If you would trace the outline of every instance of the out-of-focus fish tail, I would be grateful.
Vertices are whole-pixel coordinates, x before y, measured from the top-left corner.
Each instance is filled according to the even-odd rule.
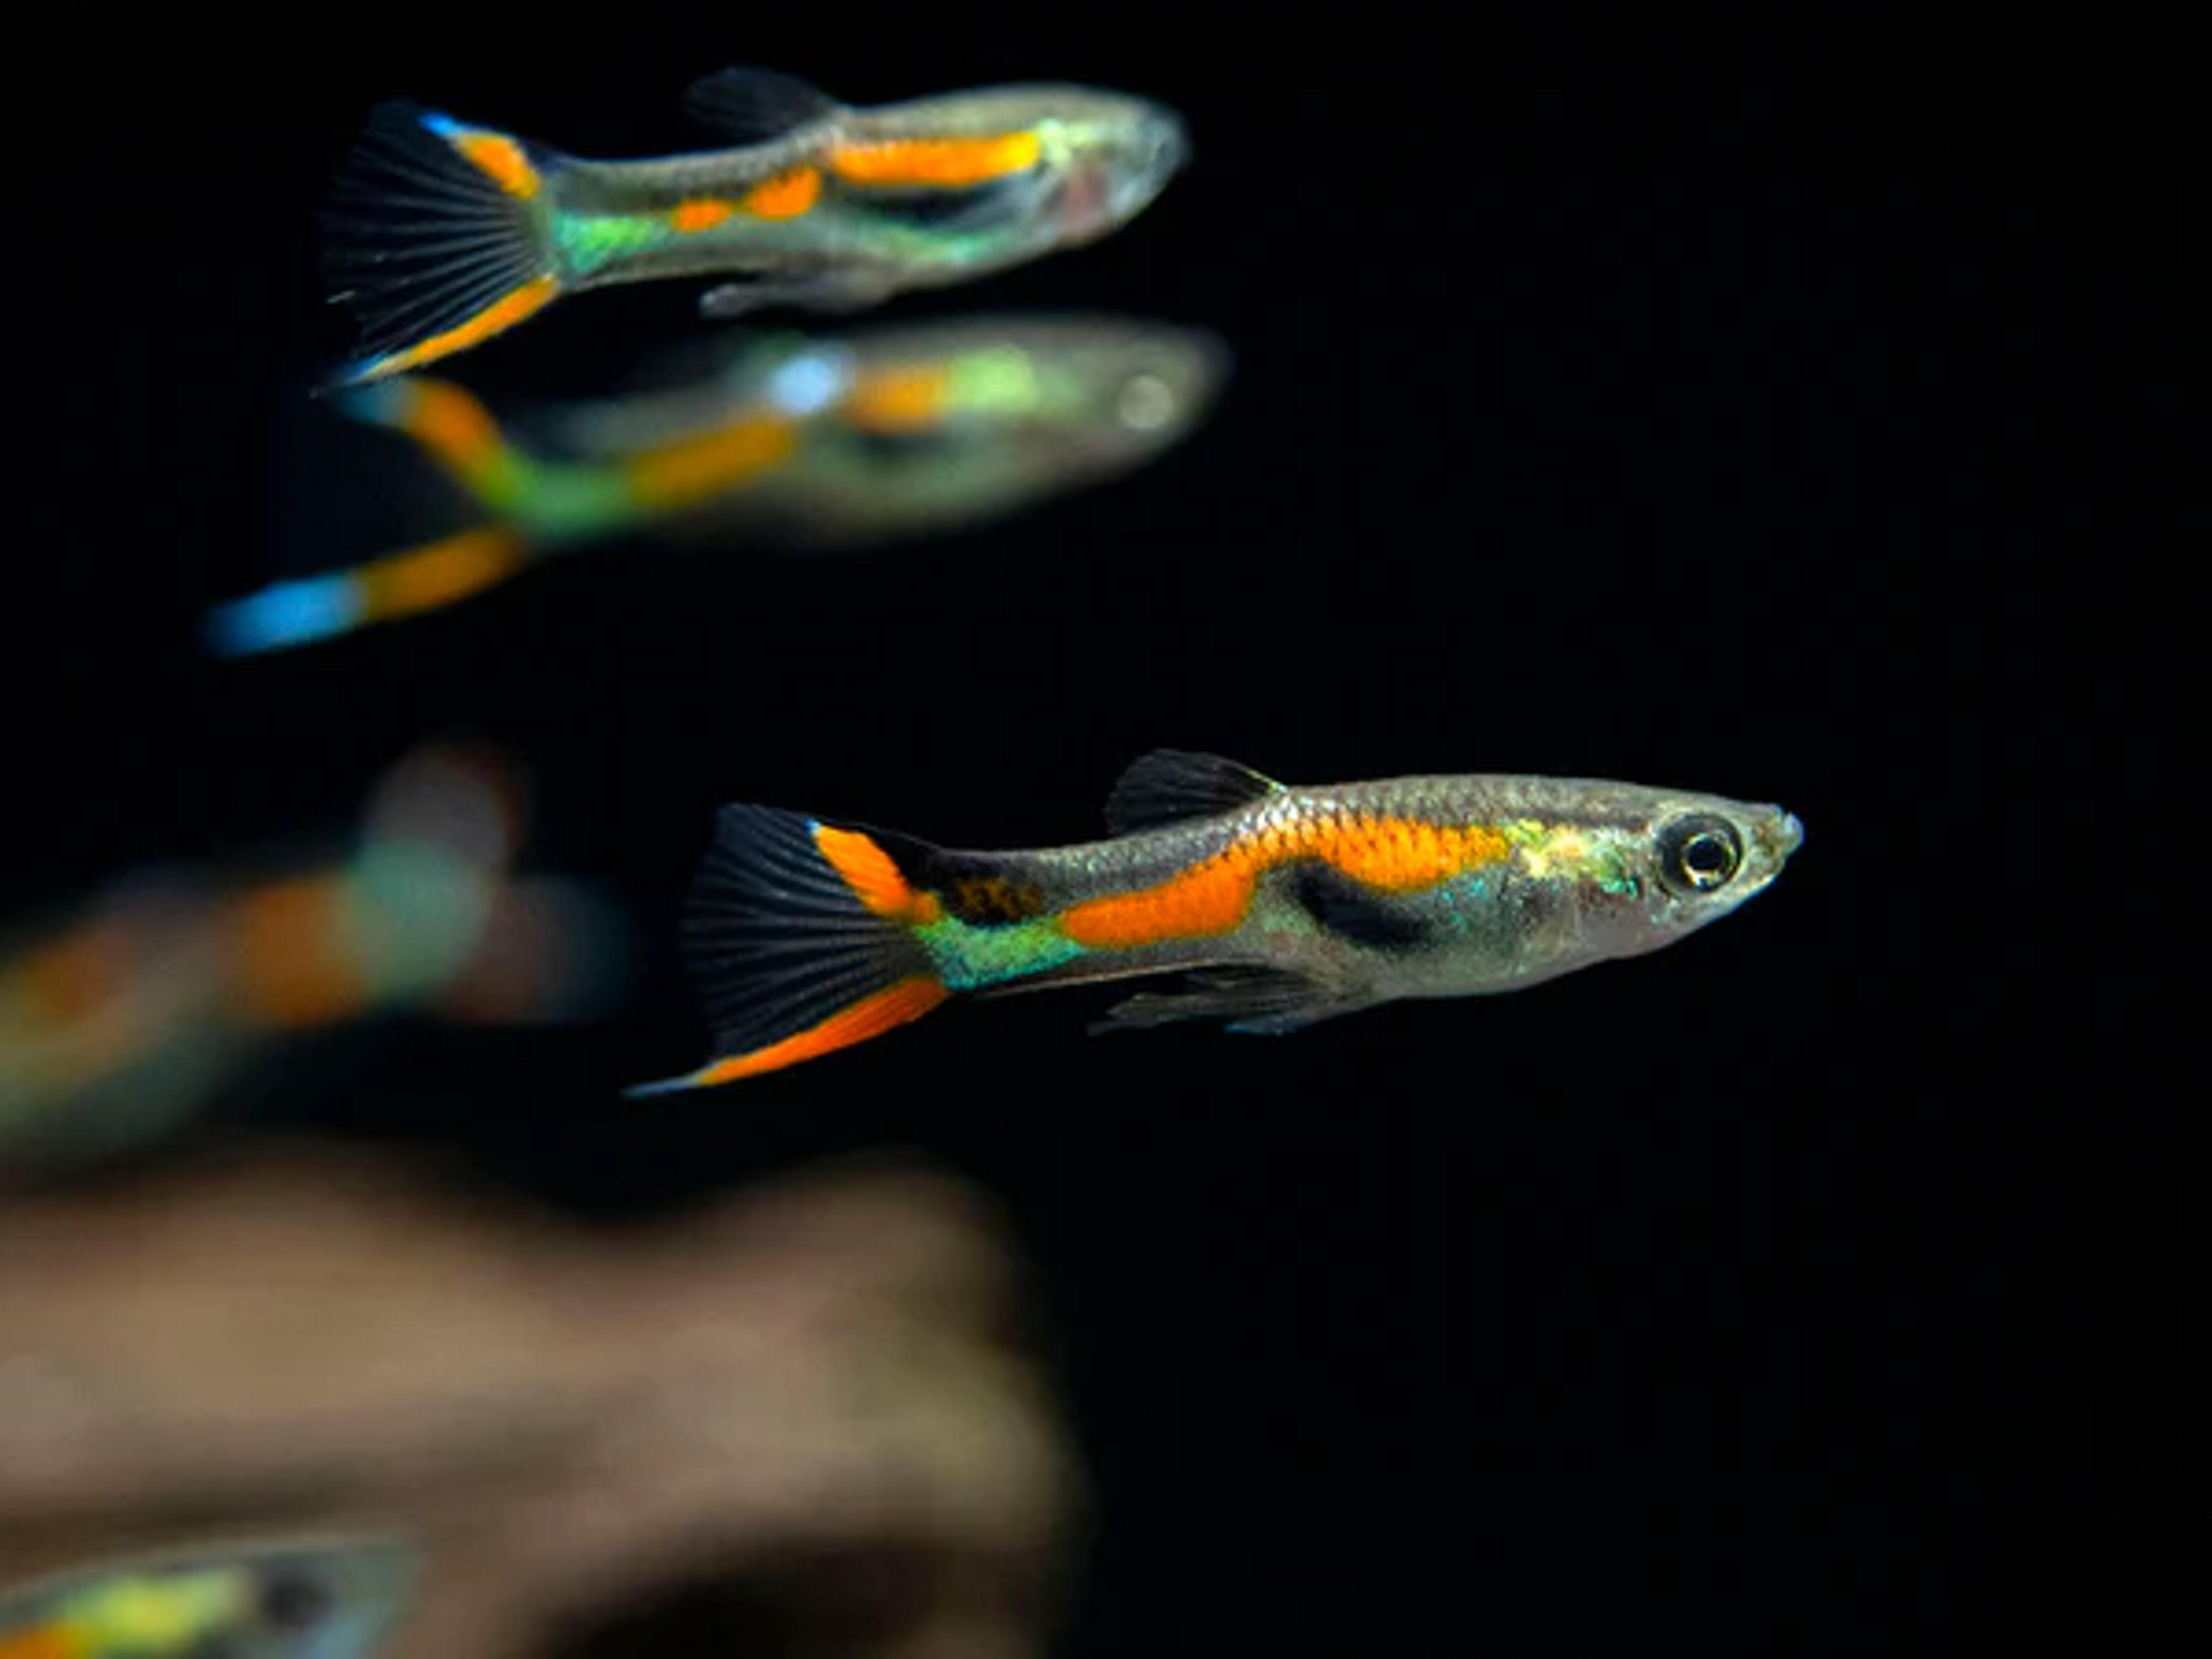
[[[543,468],[507,436],[485,407],[471,393],[453,383],[428,378],[399,377],[339,390],[334,400],[337,408],[355,419],[401,433],[416,442],[447,472],[486,507],[506,516],[526,510]]]
[[[494,586],[520,570],[527,562],[525,539],[518,531],[505,526],[482,526],[345,568],[281,582],[216,608],[207,617],[204,635],[208,649],[227,658],[258,654],[330,639],[374,623],[437,610]]]
[[[629,1090],[638,1097],[721,1084],[778,1069],[868,1040],[931,1012],[951,994],[928,950],[915,932],[942,915],[937,899],[913,884],[884,841],[890,840],[908,857],[920,844],[826,823],[801,814],[749,805],[723,808],[711,852],[694,891],[688,928],[690,952],[714,1028],[716,1059],[696,1073]]]
[[[362,354],[335,374],[332,385],[358,384],[408,370],[465,350],[527,319],[557,297],[561,289],[549,233],[553,213],[545,186],[562,159],[510,135],[410,105],[395,103],[378,108],[337,185],[326,221],[326,266],[335,298],[354,305],[362,323]]]

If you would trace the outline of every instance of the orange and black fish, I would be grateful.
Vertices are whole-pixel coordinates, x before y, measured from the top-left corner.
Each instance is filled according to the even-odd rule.
[[[649,1094],[753,1077],[857,1043],[927,1013],[956,993],[1075,984],[1177,971],[1193,975],[1183,990],[1139,994],[1115,1007],[1103,1030],[1217,1018],[1237,1031],[1279,1033],[1384,1001],[1515,990],[1607,958],[1646,953],[1725,915],[1768,885],[1802,838],[1799,821],[1778,807],[1631,784],[1522,776],[1432,776],[1314,787],[1285,786],[1221,757],[1161,750],[1126,772],[1107,805],[1112,839],[1067,848],[1000,853],[951,851],[890,833],[749,805],[726,807],[694,897],[690,941],[716,1032],[716,1059],[694,1073],[633,1091]]]
[[[864,307],[913,288],[957,283],[1099,238],[1129,221],[1155,198],[1188,154],[1180,118],[1146,99],[1054,83],[995,88],[856,109],[795,77],[758,69],[729,69],[696,82],[686,100],[692,114],[735,143],[730,148],[647,160],[594,161],[404,103],[380,108],[339,185],[327,253],[338,291],[363,317],[363,354],[339,374],[341,382],[368,382],[455,355],[527,319],[562,295],[611,284],[717,274],[736,277],[702,296],[704,314],[727,318],[777,304],[837,311]]]

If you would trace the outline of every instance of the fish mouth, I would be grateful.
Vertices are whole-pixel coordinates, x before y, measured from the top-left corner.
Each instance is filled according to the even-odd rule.
[[[1803,824],[1796,816],[1785,811],[1779,813],[1775,836],[1778,857],[1787,858],[1802,845],[1804,838]]]

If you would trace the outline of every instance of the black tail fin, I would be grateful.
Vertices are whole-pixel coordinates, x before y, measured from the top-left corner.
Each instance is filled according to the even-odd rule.
[[[336,385],[356,384],[416,368],[471,347],[533,315],[556,297],[561,289],[552,260],[544,184],[560,159],[508,135],[406,104],[388,104],[378,109],[337,185],[327,222],[326,265],[336,298],[353,304],[363,323],[361,355],[335,376]]]
[[[913,927],[934,910],[878,840],[864,831],[836,827],[798,813],[751,805],[730,805],[720,814],[714,843],[694,891],[686,937],[715,1032],[715,1060],[691,1074],[629,1090],[634,1097],[707,1086],[775,1070],[870,1039],[932,1011],[950,994]]]

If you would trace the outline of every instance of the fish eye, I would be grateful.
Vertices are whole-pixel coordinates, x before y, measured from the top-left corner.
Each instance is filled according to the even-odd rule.
[[[1727,819],[1709,814],[1694,814],[1675,820],[1662,830],[1658,844],[1662,871],[1671,884],[1694,892],[1709,892],[1722,887],[1734,877],[1741,864],[1742,847],[1738,831]]]
[[[1116,416],[1121,424],[1137,432],[1152,432],[1162,429],[1174,418],[1176,398],[1169,384],[1157,374],[1140,371],[1129,376],[1119,387],[1115,401]]]
[[[280,1571],[265,1581],[260,1590],[260,1612],[268,1626],[281,1631],[306,1630],[320,1622],[331,1612],[334,1601],[329,1589],[312,1577],[295,1571]]]

